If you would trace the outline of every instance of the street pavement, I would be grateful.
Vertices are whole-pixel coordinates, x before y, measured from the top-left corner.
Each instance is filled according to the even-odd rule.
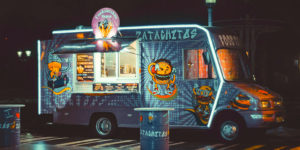
[[[17,147],[3,148],[0,150],[97,150],[139,150],[140,146],[138,133],[138,129],[121,129],[119,134],[116,138],[110,139],[102,139],[90,136],[86,128],[82,127],[58,126],[54,125],[43,132],[30,132],[29,130],[25,130],[21,135],[20,143]],[[292,129],[284,127],[280,127],[273,129],[267,131],[265,136],[259,137],[254,136],[250,137],[245,141],[237,143],[222,143],[216,140],[211,136],[204,132],[199,132],[192,130],[171,130],[169,146],[171,150],[266,150],[270,149],[277,150],[282,150],[286,149],[295,150],[300,150],[300,129]]]

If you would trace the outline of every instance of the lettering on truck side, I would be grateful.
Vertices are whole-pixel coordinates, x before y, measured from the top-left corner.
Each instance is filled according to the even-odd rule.
[[[147,31],[136,31],[136,35],[141,39],[144,41],[161,40],[178,40],[194,39],[197,35],[197,29],[188,29],[178,30],[180,29],[168,30],[167,29],[165,30]]]

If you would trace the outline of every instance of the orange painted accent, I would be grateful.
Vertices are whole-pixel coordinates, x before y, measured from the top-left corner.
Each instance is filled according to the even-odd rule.
[[[85,38],[84,37],[84,34],[82,33],[77,33],[76,36],[76,38],[81,39]]]
[[[268,92],[264,90],[258,90],[258,92],[264,94],[268,94]]]
[[[227,89],[225,92],[225,95],[229,94],[228,93]]]
[[[243,110],[248,110],[250,108],[247,108],[241,107],[232,102],[230,103],[233,108],[235,108]]]
[[[59,95],[63,93],[68,90],[72,90],[71,89],[70,87],[67,87],[58,92],[53,91],[53,89],[45,86],[42,86],[42,88],[47,88],[51,91],[52,91],[53,94],[58,95]]]
[[[140,116],[140,122],[144,121],[143,120],[143,116],[141,114]]]
[[[44,50],[41,54],[41,56],[40,60],[42,61],[44,57],[45,53]]]
[[[251,104],[250,105],[250,100],[234,100],[237,102],[241,104],[250,106]]]
[[[260,99],[261,100],[271,99],[274,98],[274,95],[270,94],[272,93],[267,93],[267,94],[259,92],[261,90],[263,91],[260,87],[254,84],[237,83],[236,83],[234,85],[241,89],[245,90],[245,91],[254,96]]]
[[[61,67],[61,63],[57,62],[52,62],[48,64],[48,69],[52,72],[50,74],[51,78],[55,78],[54,74],[55,75],[56,75],[57,78],[59,75],[59,74]]]
[[[11,124],[10,128],[13,129],[16,127],[16,122],[14,121],[12,125]]]
[[[153,120],[153,116],[148,116],[148,118],[151,122]]]
[[[17,111],[16,116],[19,120],[20,117],[20,113],[18,112]]]

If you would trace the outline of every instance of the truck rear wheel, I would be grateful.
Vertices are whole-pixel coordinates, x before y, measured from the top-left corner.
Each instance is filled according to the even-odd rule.
[[[93,132],[98,136],[102,138],[110,138],[114,136],[115,136],[117,128],[116,122],[114,118],[113,120],[113,117],[107,116],[98,116],[97,118],[96,116],[92,123]]]

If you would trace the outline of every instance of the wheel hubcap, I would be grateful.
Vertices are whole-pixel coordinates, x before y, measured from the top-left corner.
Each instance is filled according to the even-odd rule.
[[[227,121],[223,123],[221,127],[221,134],[224,139],[230,141],[234,140],[237,136],[238,134],[238,130],[239,130],[238,126],[235,122],[229,121]]]
[[[112,125],[109,119],[105,118],[101,118],[97,120],[96,124],[96,128],[97,132],[101,135],[108,135],[111,131],[111,127]]]

